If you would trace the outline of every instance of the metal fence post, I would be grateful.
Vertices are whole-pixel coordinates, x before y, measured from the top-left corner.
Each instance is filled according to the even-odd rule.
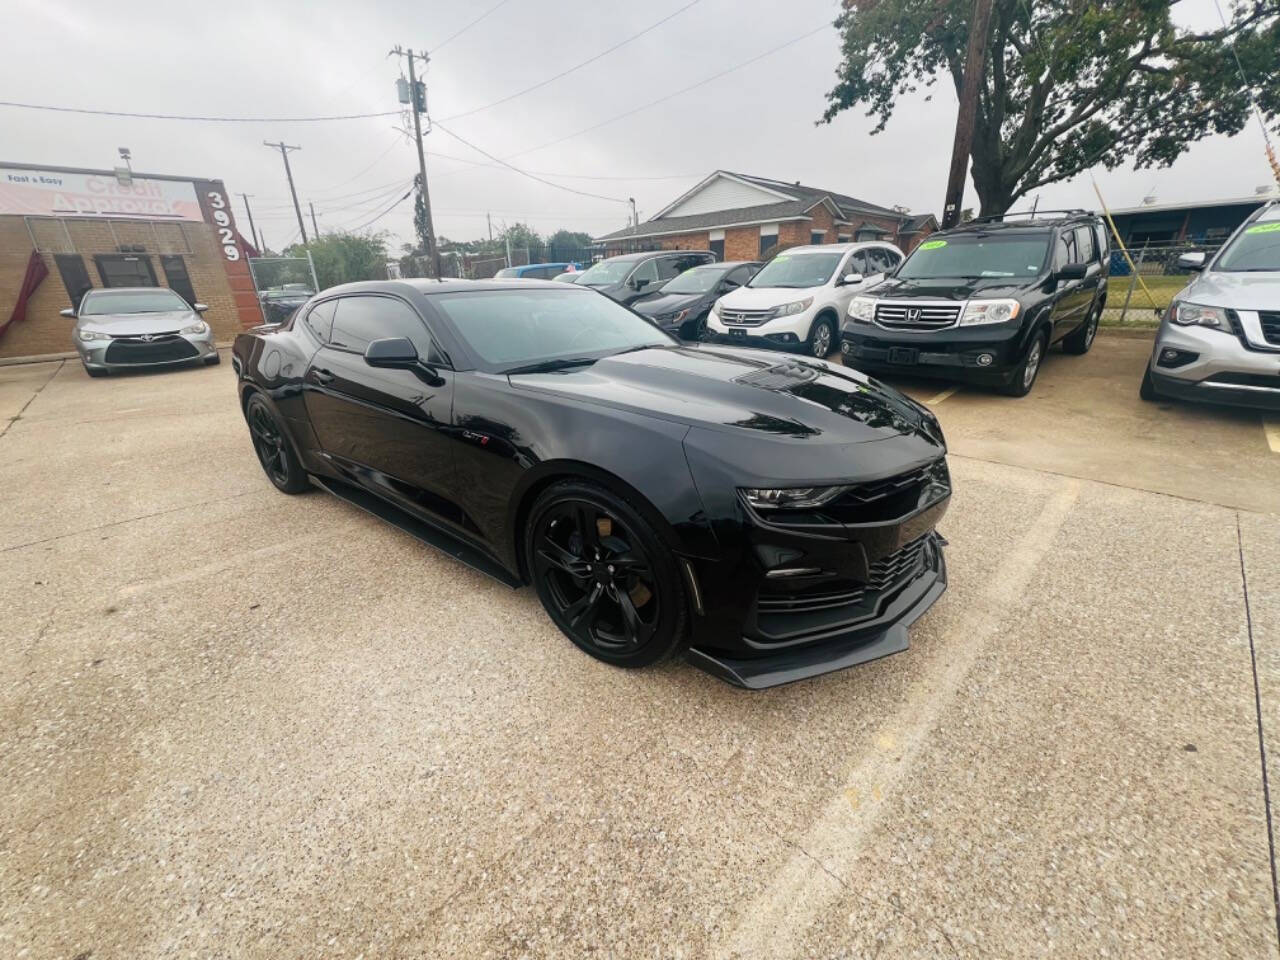
[[[1138,280],[1139,269],[1144,259],[1148,244],[1144,242],[1143,246],[1139,252],[1132,271],[1119,322],[1124,323],[1133,293]]]

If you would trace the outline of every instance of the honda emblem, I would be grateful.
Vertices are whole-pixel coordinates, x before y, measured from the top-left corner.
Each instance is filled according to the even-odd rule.
[[[909,307],[906,312],[906,318],[909,323],[917,323],[920,321],[921,313],[921,309],[918,307]]]

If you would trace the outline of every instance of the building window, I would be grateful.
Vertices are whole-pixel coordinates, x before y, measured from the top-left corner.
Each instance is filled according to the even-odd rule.
[[[92,283],[90,279],[82,256],[75,254],[55,254],[54,259],[70,299],[71,305],[74,310],[78,311],[82,299],[85,293],[92,289]]]
[[[723,238],[709,241],[709,249],[713,254],[717,262],[723,262],[724,258],[724,248],[725,242]]]
[[[777,245],[778,239],[777,234],[763,235],[759,238],[759,255],[763,257],[767,252]]]
[[[824,243],[825,234],[825,230],[812,230],[810,236],[810,245],[820,245]]]
[[[155,272],[149,257],[132,255],[105,254],[94,256],[104,287],[127,287],[158,286]]]
[[[190,305],[194,305],[196,298],[182,255],[162,255],[160,258],[162,267],[166,277],[167,285]]]
[[[847,234],[839,234],[837,238],[839,243],[846,243],[851,242],[851,236]]]

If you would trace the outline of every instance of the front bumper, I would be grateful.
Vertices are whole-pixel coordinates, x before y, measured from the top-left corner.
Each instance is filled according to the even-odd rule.
[[[86,369],[112,371],[172,366],[206,361],[218,355],[211,328],[204,333],[191,335],[179,334],[146,343],[135,337],[124,337],[106,341],[98,340],[88,342],[77,339],[74,344]]]
[[[855,325],[846,320],[841,332],[841,353],[847,364],[859,369],[942,377],[981,384],[994,385],[1009,383],[1023,360],[1017,335],[1019,329],[998,330],[993,326],[984,328],[953,328],[916,334],[904,334],[863,324]]]
[[[908,627],[928,610],[947,588],[947,575],[943,550],[946,540],[934,531],[927,535],[923,560],[919,572],[882,598],[878,611],[873,617],[820,642],[779,649],[767,655],[744,657],[695,646],[687,652],[690,663],[734,685],[755,690],[764,689],[826,674],[904,651],[909,647]]]
[[[1280,348],[1269,350],[1245,348],[1238,337],[1221,331],[1195,326],[1183,327],[1166,322],[1160,328],[1150,364],[1152,384],[1157,393],[1173,398],[1270,410],[1280,409]],[[1160,358],[1166,349],[1179,352],[1171,363]]]
[[[703,339],[710,342],[758,349],[767,348],[793,351],[804,349],[815,314],[812,306],[809,311],[796,315],[768,320],[758,324],[726,324],[714,315],[709,314]]]

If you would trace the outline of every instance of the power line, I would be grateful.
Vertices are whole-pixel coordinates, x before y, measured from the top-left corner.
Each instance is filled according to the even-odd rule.
[[[356,226],[347,228],[352,232],[362,230],[376,222],[385,216],[406,199],[413,194],[414,190],[412,187],[384,210],[370,219]]]
[[[603,51],[583,61],[533,85],[484,105],[444,118],[446,122],[461,119],[506,103],[542,88],[599,60],[611,53],[649,33],[701,2],[703,0],[691,0],[688,3],[642,30],[626,38]]]
[[[327,197],[320,197],[323,203],[328,203],[360,197],[367,197],[374,194],[388,193],[402,186],[404,182],[404,177],[399,178],[362,190],[343,195],[338,195]],[[292,210],[292,202],[281,202],[270,204],[260,204],[260,208],[264,209],[277,210],[285,209]]]
[[[219,117],[130,112],[36,104],[8,101],[0,101],[0,107],[8,107],[88,115],[149,119],[207,122],[246,123],[323,122],[373,118],[399,115],[399,111],[342,115],[299,117]]]
[[[576,189],[559,184],[514,166],[504,160],[493,155],[451,131],[439,121],[433,121],[434,125],[454,139],[487,157],[496,163],[528,178],[560,190],[583,196],[615,202],[628,203],[627,199],[602,195]]]
[[[456,38],[483,20],[498,9],[505,5],[509,0],[500,0],[496,4],[439,43],[432,50],[437,51]]]

